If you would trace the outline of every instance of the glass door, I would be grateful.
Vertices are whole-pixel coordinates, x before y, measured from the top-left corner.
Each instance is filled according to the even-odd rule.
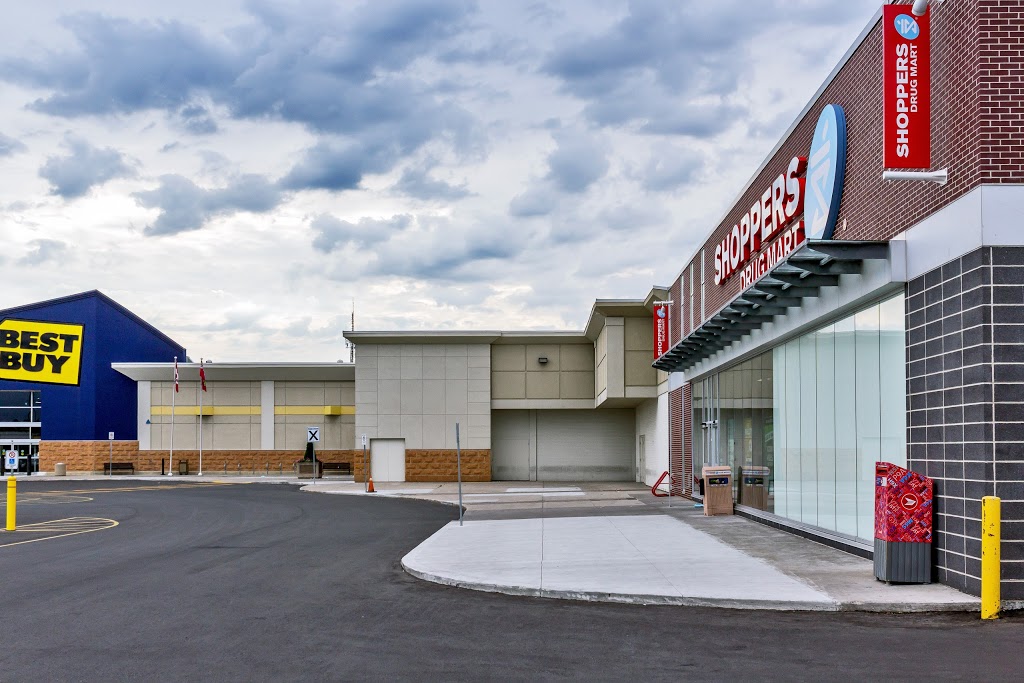
[[[719,375],[715,374],[692,385],[692,395],[695,433],[699,427],[699,432],[693,435],[694,454],[694,478],[700,478],[703,466],[720,464],[719,425],[720,416],[719,401]]]

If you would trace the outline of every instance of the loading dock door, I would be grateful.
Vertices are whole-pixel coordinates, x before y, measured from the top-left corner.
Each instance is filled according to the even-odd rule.
[[[405,439],[371,439],[370,443],[371,457],[371,475],[375,482],[405,482]]]
[[[498,481],[530,481],[530,443],[531,439],[530,420],[530,410],[494,410],[492,414],[491,432],[492,452],[492,479]]]
[[[537,478],[541,481],[633,481],[636,455],[635,434],[635,411],[631,409],[609,409],[605,410],[537,410]]]

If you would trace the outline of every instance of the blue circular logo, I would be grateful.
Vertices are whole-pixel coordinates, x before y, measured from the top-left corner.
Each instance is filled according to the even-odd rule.
[[[666,309],[664,308],[658,308],[657,310],[657,314],[659,318],[665,318],[666,316]]]
[[[842,194],[845,173],[846,151],[846,125],[844,111],[839,105],[831,104],[824,107],[816,125],[809,154],[806,175],[806,195],[804,209],[805,234],[808,239],[832,239]]]
[[[899,14],[894,21],[894,25],[897,32],[906,40],[914,40],[920,36],[920,27],[916,20],[911,16],[907,14]]]

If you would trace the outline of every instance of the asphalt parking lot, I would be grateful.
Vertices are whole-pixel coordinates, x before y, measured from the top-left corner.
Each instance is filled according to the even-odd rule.
[[[802,614],[585,603],[484,594],[422,582],[403,573],[398,560],[457,514],[454,508],[424,501],[320,495],[286,485],[198,483],[196,479],[150,482],[126,478],[100,482],[19,482],[18,532],[0,532],[4,644],[0,651],[0,680],[482,680],[619,679],[664,680],[831,680],[844,679],[1019,680],[1024,619],[1015,616],[986,624],[973,615]]]

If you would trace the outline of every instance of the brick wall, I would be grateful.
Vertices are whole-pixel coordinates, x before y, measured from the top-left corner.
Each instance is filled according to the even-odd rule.
[[[55,463],[65,463],[69,472],[89,472],[102,471],[104,462],[110,461],[111,441],[50,441],[42,440],[39,445],[39,467],[41,471],[53,472]],[[118,462],[129,462],[138,463],[138,441],[113,441],[113,461]]]
[[[981,497],[992,494],[1002,498],[1002,598],[1024,600],[1024,352],[1020,343],[1024,336],[1024,248],[997,247],[976,250],[908,283],[907,324],[908,461],[911,468],[935,479],[935,515],[934,562],[939,580],[975,595],[980,594]]]
[[[260,474],[268,472],[291,472],[293,463],[304,456],[304,450],[203,450],[203,470],[213,473],[233,473]],[[104,463],[111,459],[109,441],[72,441],[66,442],[40,441],[40,470],[53,472],[55,463],[62,462],[66,464],[68,472],[103,472]],[[114,441],[113,446],[113,462],[132,462],[137,472],[159,473],[162,459],[166,468],[170,466],[170,452],[166,450],[139,450],[137,441]],[[317,452],[317,458],[324,462],[352,462],[354,468],[357,458],[361,464],[362,450],[324,450]],[[199,451],[174,449],[175,470],[181,461],[188,462],[189,472],[197,472],[199,465]]]
[[[1024,69],[1021,64],[1024,53],[1024,3],[1020,0],[981,0],[973,28],[976,32],[979,47],[978,80],[982,90],[978,99],[978,136],[981,182],[989,183],[1020,182],[1024,173],[1024,101],[1021,95],[1024,90]]]
[[[714,249],[794,156],[806,156],[821,107],[832,102],[843,106],[848,123],[848,153],[845,184],[834,239],[887,240],[985,182],[1021,182],[1024,151],[1024,100],[1021,96],[1024,72],[1021,48],[1024,37],[1024,0],[960,0],[932,6],[932,81],[931,96],[933,168],[949,168],[949,184],[882,182],[882,35],[880,22],[876,24],[813,106],[705,243],[706,318],[710,317],[742,291],[738,274],[721,286],[714,284]],[[699,248],[679,277],[683,277],[690,262],[700,267]],[[695,297],[696,317],[700,319],[699,296]],[[684,319],[689,315],[685,306],[680,309]]]
[[[683,387],[669,391],[669,448],[670,468],[676,477],[682,477],[684,469],[684,412],[684,404]],[[682,491],[680,487],[670,484],[670,492],[681,495]]]
[[[413,450],[406,450],[405,476],[407,482],[452,482],[457,480],[457,459],[455,450]],[[469,482],[484,482],[491,481],[491,451],[487,449],[461,450],[462,480]]]

